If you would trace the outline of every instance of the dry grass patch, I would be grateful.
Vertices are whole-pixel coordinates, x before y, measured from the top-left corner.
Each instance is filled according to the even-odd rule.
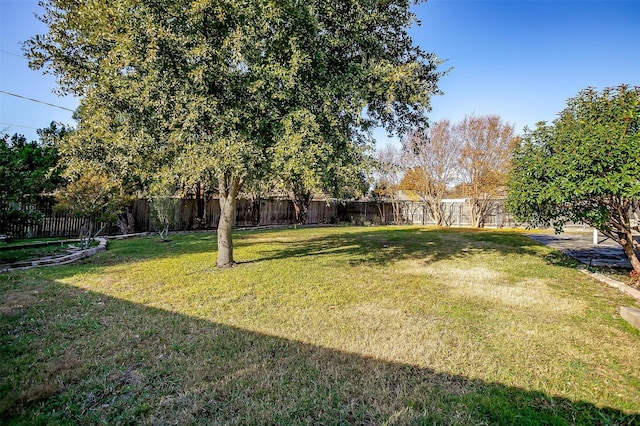
[[[72,423],[365,424],[589,424],[593,423],[632,424],[640,411],[640,374],[637,363],[640,335],[616,315],[616,307],[632,301],[574,270],[566,258],[514,232],[413,228],[326,228],[237,233],[236,256],[241,263],[234,269],[215,270],[215,236],[204,234],[176,236],[166,245],[149,238],[114,242],[108,251],[80,265],[0,275],[0,297],[6,307],[1,318],[0,394],[4,421],[19,423]],[[31,388],[36,399],[22,394]],[[51,385],[49,393],[36,391]]]

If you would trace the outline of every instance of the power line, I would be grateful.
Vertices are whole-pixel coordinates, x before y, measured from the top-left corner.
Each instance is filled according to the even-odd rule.
[[[42,104],[62,109],[67,111],[74,112],[74,110],[68,108],[53,104],[27,97],[8,92],[1,90],[0,89],[0,93],[2,93],[16,97],[31,101]]]
[[[10,126],[24,128],[28,129],[39,130],[38,128],[26,126],[14,124],[13,123],[1,122],[0,123],[0,124]]]
[[[17,54],[3,49],[0,49],[0,52],[10,55],[18,57],[26,60],[27,58],[22,55]]]

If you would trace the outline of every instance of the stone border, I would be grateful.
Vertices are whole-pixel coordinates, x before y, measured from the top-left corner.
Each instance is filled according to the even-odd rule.
[[[63,265],[75,262],[94,255],[107,249],[107,240],[119,240],[137,237],[151,236],[151,232],[138,233],[99,237],[94,238],[98,243],[98,247],[93,247],[65,255],[53,257],[46,257],[29,261],[17,262],[11,265],[0,266],[0,273],[7,272],[30,269],[39,267]],[[55,244],[80,242],[82,240],[76,239],[62,240],[51,242],[42,242],[43,246]]]
[[[148,236],[153,234],[150,232],[142,232],[140,233],[122,234],[102,237],[105,239],[110,240],[119,240],[131,238],[136,237],[143,237]]]
[[[640,330],[640,309],[636,308],[626,307],[620,307],[620,316],[624,319],[629,323],[636,328]]]
[[[580,264],[576,269],[581,272],[592,277],[593,278],[610,286],[611,287],[616,288],[625,293],[635,298],[640,303],[640,291],[621,282],[617,280],[611,278],[599,273],[589,271],[586,266]]]
[[[624,293],[633,297],[640,303],[640,290],[635,289],[619,281],[606,276],[602,274],[589,271],[584,265],[580,265],[575,269],[589,276],[614,288],[618,289]],[[621,317],[631,325],[639,330],[640,330],[640,309],[632,307],[627,307],[623,306],[619,308]]]
[[[40,267],[62,265],[67,264],[89,257],[106,250],[107,246],[107,242],[106,238],[99,237],[95,239],[98,243],[98,246],[85,249],[72,253],[66,255],[48,258],[43,258],[25,262],[25,265],[15,266],[5,266],[0,269],[0,273],[29,269]]]

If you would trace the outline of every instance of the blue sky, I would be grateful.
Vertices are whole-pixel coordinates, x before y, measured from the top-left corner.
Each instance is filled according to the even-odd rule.
[[[524,126],[534,127],[538,121],[552,121],[565,106],[566,100],[588,86],[602,88],[622,83],[640,85],[640,0],[619,0],[597,1],[593,0],[483,1],[432,0],[416,9],[423,25],[413,32],[415,42],[444,59],[448,59],[447,65],[453,67],[449,75],[441,79],[441,87],[446,95],[434,98],[431,119],[447,118],[456,121],[468,114],[497,114],[521,132]]]
[[[439,83],[445,95],[433,98],[432,121],[446,118],[457,121],[468,115],[497,114],[521,132],[524,126],[532,127],[540,120],[552,121],[563,108],[567,99],[589,85],[601,88],[625,83],[640,86],[640,0],[431,0],[414,8],[423,25],[412,30],[415,43],[447,60],[442,68],[454,67]],[[77,106],[77,100],[69,97],[62,98],[52,93],[56,86],[54,78],[29,69],[18,42],[47,30],[33,15],[39,11],[36,0],[0,0],[0,91],[9,92],[72,109]],[[37,139],[35,128],[46,127],[51,120],[72,124],[71,112],[0,93],[0,131],[25,134],[28,139]],[[381,146],[388,140],[382,131],[375,134]]]

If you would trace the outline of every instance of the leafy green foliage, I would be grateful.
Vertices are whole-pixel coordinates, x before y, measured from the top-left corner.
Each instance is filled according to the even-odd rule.
[[[222,198],[234,197],[245,184],[281,173],[284,183],[303,182],[307,189],[337,189],[359,176],[358,170],[371,139],[372,126],[382,126],[390,132],[402,133],[413,127],[426,127],[431,95],[437,93],[439,59],[414,46],[406,30],[416,22],[408,0],[377,2],[357,0],[342,1],[204,0],[177,0],[154,2],[124,0],[84,3],[71,0],[51,0],[44,2],[43,22],[49,26],[48,34],[32,38],[25,45],[33,68],[44,68],[57,76],[62,91],[82,96],[78,130],[65,149],[67,158],[94,162],[105,170],[137,184],[144,191],[160,174],[173,176],[178,186],[202,182],[211,187],[217,186]],[[223,214],[232,215],[234,202],[227,198]],[[234,222],[230,215],[224,222]]]
[[[67,131],[64,127],[60,128],[53,122],[48,129],[39,131],[41,138],[41,142],[28,142],[24,136],[16,134],[10,137],[5,133],[0,140],[0,233],[11,233],[14,226],[27,225],[41,218],[41,214],[35,206],[36,197],[44,192],[52,191],[61,182],[61,178],[54,169],[58,159],[57,149],[53,142],[58,135]]]
[[[594,227],[621,244],[636,270],[640,270],[640,263],[635,252],[629,213],[640,208],[640,87],[620,86],[599,91],[589,87],[567,102],[567,106],[552,124],[540,123],[524,137],[513,158],[509,189],[508,208],[520,219],[532,225],[553,226],[560,232],[567,221],[582,222]]]
[[[57,203],[58,208],[69,212],[77,217],[87,219],[80,232],[81,239],[85,237],[87,246],[108,224],[116,222],[120,216],[124,214],[132,199],[122,182],[112,179],[103,172],[90,169],[84,171],[56,193]],[[102,226],[96,231],[95,227],[98,223]]]

